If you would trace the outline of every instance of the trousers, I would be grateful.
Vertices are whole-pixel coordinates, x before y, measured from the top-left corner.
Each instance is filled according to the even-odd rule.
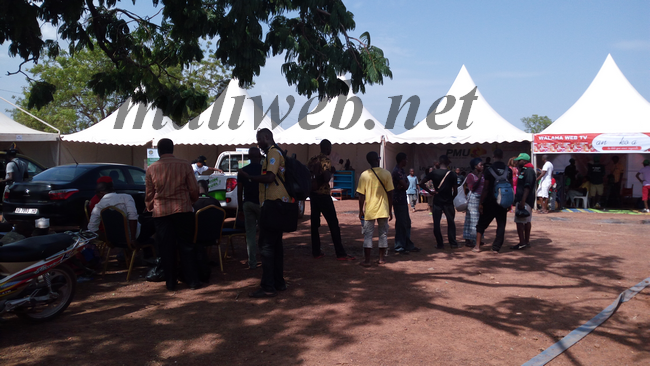
[[[496,218],[497,227],[495,240],[492,245],[492,250],[499,252],[504,242],[505,233],[507,218],[507,210],[494,201],[485,201],[483,207],[483,212],[480,216],[476,228],[476,232],[483,234],[492,221]]]
[[[256,239],[257,227],[257,223],[260,217],[261,209],[260,205],[252,202],[244,202],[243,209],[245,220],[246,239],[248,256],[248,263],[250,268],[256,268],[257,264],[257,244]]]
[[[192,241],[194,229],[194,214],[191,212],[184,212],[161,217],[155,217],[154,220],[156,231],[156,238],[160,252],[166,281],[168,288],[176,286],[177,278],[177,268],[176,270],[177,257],[176,252],[180,253],[181,268],[185,282],[189,284],[195,284],[199,282],[197,251]]]
[[[336,212],[332,199],[329,195],[311,193],[310,197],[311,219],[311,232],[312,254],[315,257],[319,256],[321,252],[321,246],[319,230],[320,224],[320,215],[323,215],[328,225],[337,257],[343,257],[347,256],[346,252],[342,244],[340,228]]]
[[[443,247],[443,239],[441,231],[441,224],[442,214],[444,213],[447,221],[448,227],[448,241],[451,246],[458,246],[456,239],[456,227],[454,219],[455,219],[455,209],[453,203],[445,204],[440,204],[434,203],[432,212],[434,224],[434,236],[436,240],[438,247]]]
[[[396,252],[401,251],[411,251],[415,246],[410,238],[411,232],[411,221],[409,213],[409,207],[407,203],[403,205],[394,205],[393,208],[395,219],[395,246],[394,248]]]
[[[262,228],[260,230],[259,242],[263,273],[261,283],[261,288],[267,292],[274,292],[279,288],[286,286],[283,276],[283,254],[282,231],[270,230]]]

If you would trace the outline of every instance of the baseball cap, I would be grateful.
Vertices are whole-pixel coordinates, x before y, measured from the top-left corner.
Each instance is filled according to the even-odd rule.
[[[647,159],[643,161],[643,165],[645,166],[650,165],[650,160]]]
[[[203,164],[206,164],[207,163],[207,159],[206,157],[201,155],[197,158],[197,162],[199,162]]]
[[[530,161],[531,160],[530,155],[525,153],[521,153],[513,160],[517,161],[519,160],[523,160]]]

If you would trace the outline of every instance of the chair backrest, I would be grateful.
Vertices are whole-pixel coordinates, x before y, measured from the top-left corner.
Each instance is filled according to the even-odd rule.
[[[226,217],[226,213],[225,210],[214,205],[210,205],[198,210],[195,214],[195,226],[194,243],[202,243],[206,245],[212,245],[220,240],[224,222]]]
[[[125,213],[116,207],[110,206],[101,210],[101,220],[104,227],[107,241],[109,242],[111,246],[121,248],[131,248],[130,236],[127,217]]]

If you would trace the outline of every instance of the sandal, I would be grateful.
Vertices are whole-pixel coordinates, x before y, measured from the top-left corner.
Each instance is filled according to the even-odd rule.
[[[337,257],[336,260],[339,261],[352,261],[356,260],[356,257],[349,255],[342,257]]]
[[[480,249],[475,247],[475,249],[474,247],[471,251],[475,253],[479,253],[480,251]]]
[[[249,294],[249,297],[254,298],[269,298],[277,296],[279,294],[276,292],[267,292],[260,288],[258,291],[254,292]]]
[[[379,265],[383,265],[386,264],[386,261],[384,261],[376,260],[375,263]]]

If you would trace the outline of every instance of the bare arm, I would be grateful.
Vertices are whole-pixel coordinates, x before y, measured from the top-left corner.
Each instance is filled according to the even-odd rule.
[[[641,173],[639,172],[637,172],[636,177],[639,181],[639,182],[643,183],[643,181],[640,177]]]
[[[362,219],[364,218],[364,209],[365,199],[365,195],[359,193],[359,218]]]
[[[536,180],[540,180],[541,179],[546,175],[547,171],[544,171],[544,170],[537,176]]]
[[[530,188],[528,187],[527,186],[524,190],[522,197],[522,199],[519,204],[519,207],[523,209],[525,205],[526,200],[530,192]]]
[[[431,180],[430,179],[426,177],[419,183],[419,187],[423,190],[427,192],[431,195],[434,195],[435,193],[435,192],[430,190],[426,185],[427,182]]]

